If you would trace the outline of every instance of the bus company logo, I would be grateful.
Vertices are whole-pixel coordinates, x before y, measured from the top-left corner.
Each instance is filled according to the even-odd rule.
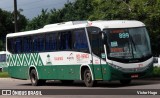
[[[62,61],[63,59],[63,57],[61,56],[59,57],[54,57],[54,60],[57,61]]]
[[[69,61],[74,60],[73,53],[71,53],[67,58]]]
[[[88,61],[85,61],[89,58],[89,54],[78,54],[77,53],[76,58],[79,63],[86,62]]]
[[[11,95],[11,90],[2,90],[2,95]]]
[[[42,91],[36,90],[2,90],[2,94],[3,96],[14,95],[20,96],[25,95],[42,95]]]
[[[46,63],[48,65],[52,64],[49,53],[47,56]]]
[[[100,61],[96,59],[95,62],[95,64],[100,64]]]

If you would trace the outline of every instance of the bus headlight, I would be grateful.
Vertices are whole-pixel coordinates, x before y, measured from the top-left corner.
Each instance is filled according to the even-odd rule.
[[[147,65],[148,66],[137,68],[123,68],[119,66],[115,65],[111,63],[107,63],[110,64],[108,65],[115,69],[125,72],[142,72],[146,70],[152,66],[153,66],[153,62],[152,62]]]
[[[119,70],[123,68],[122,67],[114,65],[115,64],[109,63],[110,66],[114,68]]]

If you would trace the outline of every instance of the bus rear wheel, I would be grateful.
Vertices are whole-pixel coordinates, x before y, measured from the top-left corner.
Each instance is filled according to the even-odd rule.
[[[92,77],[91,73],[89,69],[85,69],[84,74],[84,82],[87,87],[93,87],[94,86],[96,81],[93,80]]]
[[[39,80],[37,74],[36,70],[34,69],[32,69],[30,73],[30,78],[32,86],[40,86],[44,84],[45,84],[46,80]]]

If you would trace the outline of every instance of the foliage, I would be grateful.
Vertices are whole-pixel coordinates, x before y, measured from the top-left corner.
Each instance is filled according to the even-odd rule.
[[[1,38],[0,46],[3,46],[2,43],[3,41],[4,43],[6,33],[9,32],[13,31],[14,30],[14,26],[12,22],[12,17],[11,13],[10,13],[6,11],[4,11],[0,9],[0,40]],[[0,47],[1,48],[3,47]]]
[[[6,11],[5,11],[1,9],[0,10],[0,51],[3,50],[5,50],[5,42],[6,34],[11,33],[15,32],[14,31],[14,22],[12,21],[14,21],[13,17],[14,17],[13,13]],[[17,17],[18,15],[17,23],[18,21],[18,30],[20,31],[25,28],[27,24],[27,20],[24,15],[22,15],[19,13],[23,10],[19,10],[18,13]]]
[[[0,78],[5,78],[9,77],[9,76],[8,72],[0,72]]]
[[[153,77],[160,77],[160,67],[154,67],[153,72]]]

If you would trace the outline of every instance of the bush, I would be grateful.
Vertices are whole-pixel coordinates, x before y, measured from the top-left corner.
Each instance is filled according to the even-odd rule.
[[[160,77],[160,67],[154,67],[153,72],[153,77]]]
[[[0,78],[5,78],[9,77],[9,76],[8,72],[0,72]]]

